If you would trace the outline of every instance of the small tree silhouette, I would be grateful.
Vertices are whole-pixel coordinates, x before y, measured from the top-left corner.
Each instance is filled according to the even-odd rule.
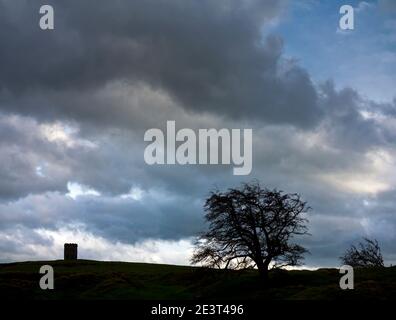
[[[355,267],[384,267],[384,263],[380,247],[376,239],[372,240],[367,238],[363,238],[364,242],[359,242],[359,249],[353,245],[345,251],[344,255],[340,257],[341,263]]]
[[[302,215],[309,209],[297,194],[286,194],[281,191],[261,188],[258,182],[248,184],[244,183],[240,189],[230,189],[226,192],[214,191],[206,201],[204,208],[206,212],[205,218],[209,223],[209,230],[198,237],[196,244],[196,249],[191,260],[193,264],[201,263],[209,267],[228,268],[238,269],[243,268],[256,267],[264,280],[268,279],[268,270],[270,266],[277,267],[299,265],[307,250],[301,246],[292,242],[293,236],[307,234],[306,220]]]

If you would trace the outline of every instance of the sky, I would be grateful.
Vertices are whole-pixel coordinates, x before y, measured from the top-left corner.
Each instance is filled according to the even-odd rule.
[[[54,7],[55,30],[40,30],[39,25],[41,0],[0,0],[0,262],[62,259],[64,242],[78,242],[79,257],[87,259],[189,264],[195,236],[206,228],[203,207],[205,199],[214,188],[222,190],[256,179],[264,186],[300,194],[312,209],[308,215],[310,236],[295,239],[310,250],[304,266],[308,268],[338,266],[340,256],[348,246],[365,237],[376,238],[380,243],[386,264],[396,264],[396,4],[393,0],[363,1],[265,1],[161,0],[97,2],[93,0],[45,1]],[[177,129],[186,128],[253,128],[253,168],[249,176],[235,176],[230,165],[149,165],[144,162],[145,132],[152,128],[164,129],[169,120],[175,121]],[[355,29],[339,30],[340,7],[348,3],[355,8]]]

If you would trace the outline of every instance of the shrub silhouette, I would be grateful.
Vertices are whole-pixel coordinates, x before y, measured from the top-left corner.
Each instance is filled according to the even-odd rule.
[[[372,240],[367,238],[363,238],[364,242],[360,242],[358,248],[353,245],[348,249],[345,252],[340,258],[342,263],[354,267],[384,267],[384,263],[379,244],[376,239]]]

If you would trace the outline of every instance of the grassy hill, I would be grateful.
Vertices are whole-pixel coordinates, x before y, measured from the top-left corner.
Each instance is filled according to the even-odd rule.
[[[155,299],[263,299],[267,300],[280,299],[294,300],[311,299],[327,300],[366,299],[396,299],[396,267],[380,269],[355,269],[355,290],[340,290],[339,285],[340,274],[337,269],[320,269],[316,271],[277,271],[271,273],[269,287],[265,288],[260,281],[255,270],[245,271],[210,270],[200,268],[166,265],[137,263],[107,262],[79,260],[74,262],[58,261],[27,262],[7,264],[0,264],[0,299]],[[55,277],[55,290],[40,290],[39,285],[39,269],[43,264],[48,264],[54,267]]]

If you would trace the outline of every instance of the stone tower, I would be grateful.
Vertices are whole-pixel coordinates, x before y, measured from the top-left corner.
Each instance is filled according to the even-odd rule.
[[[74,243],[65,243],[64,246],[64,260],[77,260],[77,251],[78,245]]]

